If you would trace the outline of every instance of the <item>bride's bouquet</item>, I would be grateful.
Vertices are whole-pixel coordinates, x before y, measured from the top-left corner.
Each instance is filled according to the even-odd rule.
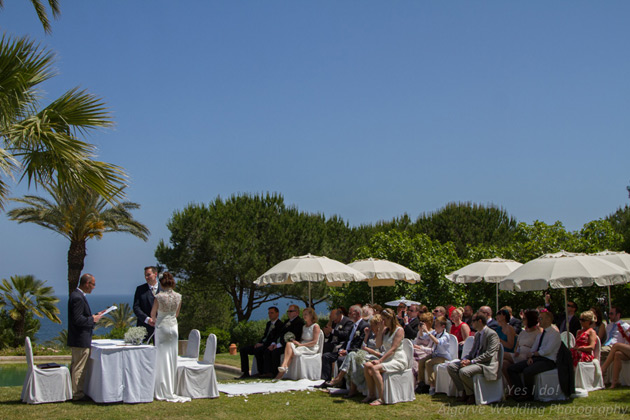
[[[145,327],[132,327],[127,330],[124,336],[125,343],[137,345],[141,344],[147,334],[147,331]]]
[[[285,332],[284,339],[285,343],[289,343],[290,342],[296,338],[294,333],[292,332],[287,332],[286,334]]]

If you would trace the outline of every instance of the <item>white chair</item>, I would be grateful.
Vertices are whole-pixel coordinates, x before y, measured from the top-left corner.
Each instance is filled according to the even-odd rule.
[[[391,373],[384,372],[382,375],[383,379],[383,393],[382,400],[384,404],[394,404],[400,402],[407,402],[415,400],[415,379],[412,368],[413,364],[413,343],[408,339],[403,339],[401,345],[406,356],[407,360],[407,365],[405,370],[401,372]]]
[[[630,361],[622,361],[622,368],[619,377],[619,383],[623,386],[630,386]],[[613,371],[614,365],[611,363],[606,373],[606,379],[607,379],[606,383],[610,383],[612,379],[613,375]]]
[[[436,372],[436,378],[437,376],[437,367],[443,365],[445,366],[453,360],[458,358],[458,341],[456,337],[452,334],[448,334],[449,340],[449,357],[447,361],[435,366],[434,368]],[[429,384],[429,372],[425,367],[425,375],[424,380],[425,384]]]
[[[504,397],[504,390],[502,369],[504,353],[504,349],[502,345],[500,345],[498,359],[499,360],[498,375],[497,379],[491,381],[486,379],[483,374],[478,374],[473,376],[475,401],[477,405],[486,404],[502,401]]]
[[[34,363],[31,341],[29,337],[25,338],[25,349],[28,368],[24,382],[21,397],[22,401],[29,404],[35,404],[57,402],[61,402],[72,399],[72,385],[70,372],[66,366],[44,369],[38,368]]]
[[[569,349],[573,347],[575,344],[576,339],[572,333],[567,331],[565,331],[561,333],[561,340]],[[568,334],[568,339],[566,338],[567,336]]]
[[[535,376],[535,388],[534,399],[540,401],[545,402],[562,400],[566,400],[567,396],[563,392],[560,386],[557,367],[554,369],[540,373]]]
[[[601,342],[598,336],[594,353],[594,360],[590,362],[578,362],[575,372],[575,381],[576,393],[578,393],[577,389],[583,390],[587,392],[603,389],[604,385],[603,377],[599,360],[600,356]]]
[[[435,393],[445,393],[449,396],[457,396],[457,391],[456,387],[447,371],[447,367],[448,363],[460,360],[455,356],[452,360],[446,363],[436,366],[436,382]],[[462,357],[466,356],[472,348],[474,343],[474,336],[469,336],[464,342],[462,353]]]
[[[178,363],[176,379],[176,394],[182,396],[193,398],[215,398],[219,397],[218,386],[214,366],[216,351],[217,340],[215,334],[210,334],[207,339],[205,353],[202,361],[190,360]]]
[[[318,353],[310,354],[294,354],[287,371],[283,377],[285,379],[290,379],[297,380],[301,379],[318,380],[321,378],[322,361],[324,338],[324,334],[320,331],[318,342],[319,349]],[[281,360],[284,360],[284,355],[282,355]]]
[[[196,361],[199,359],[200,341],[201,339],[199,330],[195,329],[192,329],[189,334],[185,354],[182,356],[178,356],[178,363],[182,363],[188,361]]]

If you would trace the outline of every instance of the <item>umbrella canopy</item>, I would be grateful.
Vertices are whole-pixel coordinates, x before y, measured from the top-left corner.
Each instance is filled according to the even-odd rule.
[[[371,289],[371,297],[372,303],[374,302],[373,293],[373,288],[381,286],[394,286],[396,281],[404,281],[413,284],[421,280],[421,275],[397,263],[380,259],[369,258],[351,262],[349,266],[363,273],[367,278],[368,283]]]
[[[502,290],[530,291],[543,290],[549,287],[556,288],[587,287],[595,284],[602,286],[624,283],[630,281],[630,271],[600,258],[583,254],[562,251],[554,254],[546,254],[523,265],[511,273],[499,284]]]
[[[390,306],[396,307],[401,303],[403,303],[408,306],[412,304],[420,305],[420,302],[409,300],[403,297],[401,299],[388,302],[385,303],[385,305]]]
[[[522,265],[522,264],[513,260],[496,258],[484,259],[461,268],[445,276],[450,280],[457,284],[471,283],[475,283],[483,281],[491,283],[498,283],[511,273]]]
[[[311,301],[310,282],[321,282],[325,281],[328,285],[338,285],[346,282],[366,280],[366,276],[360,272],[338,261],[322,256],[316,256],[308,254],[303,256],[298,256],[282,261],[271,268],[253,282],[257,285],[265,285],[270,284],[283,285],[301,282],[309,282],[309,304]]]
[[[348,265],[364,274],[367,278],[368,283],[371,287],[384,286],[393,286],[397,280],[404,281],[413,284],[421,280],[421,275],[399,264],[386,260],[369,258],[352,262]]]
[[[604,260],[615,264],[627,270],[630,270],[630,254],[623,252],[617,252],[605,250],[591,255],[600,258]],[[609,312],[612,304],[611,295],[611,291],[610,287],[612,284],[608,286],[608,298]]]
[[[507,276],[522,265],[522,264],[513,260],[496,258],[484,259],[461,268],[447,275],[446,278],[458,284],[473,283],[477,283],[483,281],[497,284],[496,291],[496,311],[499,311],[498,297],[499,283]]]

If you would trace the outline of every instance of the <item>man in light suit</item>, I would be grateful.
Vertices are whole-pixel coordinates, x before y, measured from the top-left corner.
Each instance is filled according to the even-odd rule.
[[[263,335],[259,342],[251,346],[245,346],[240,348],[239,351],[241,358],[241,367],[242,375],[236,379],[242,379],[250,377],[249,370],[249,354],[254,355],[256,359],[258,369],[260,375],[268,372],[265,372],[263,355],[265,350],[273,343],[277,342],[279,338],[280,332],[285,324],[279,318],[279,311],[277,307],[273,306],[268,308],[268,321]]]
[[[149,338],[154,332],[155,321],[150,316],[154,301],[154,297],[161,289],[157,281],[158,269],[152,265],[144,268],[144,275],[146,283],[137,287],[134,297],[133,309],[137,319],[137,326],[141,326],[147,329],[147,338]]]
[[[73,400],[79,400],[85,397],[83,388],[85,378],[84,369],[90,355],[90,351],[93,327],[100,319],[104,310],[93,316],[86,298],[86,294],[90,294],[95,287],[95,279],[93,275],[86,273],[81,276],[78,287],[70,294],[68,304],[68,326],[67,345],[71,348],[72,356],[70,369],[73,395]]]
[[[473,376],[477,374],[483,374],[486,380],[495,380],[500,376],[499,365],[499,353],[501,344],[498,336],[496,332],[487,326],[487,319],[484,313],[479,312],[473,316],[473,325],[478,332],[475,334],[473,346],[469,354],[464,356],[461,361],[452,362],[448,365],[447,370],[455,385],[459,392],[463,391],[464,395],[458,398],[459,401],[474,405],[475,401],[473,382]]]

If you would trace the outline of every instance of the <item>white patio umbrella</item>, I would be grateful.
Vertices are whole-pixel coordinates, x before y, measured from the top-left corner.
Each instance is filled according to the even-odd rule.
[[[407,307],[408,306],[412,304],[421,305],[421,303],[415,301],[409,300],[404,297],[403,298],[385,303],[385,305],[390,306],[397,307],[400,303],[404,303]]]
[[[496,311],[499,311],[498,295],[499,287],[499,283],[507,276],[522,265],[522,264],[513,260],[497,258],[483,259],[479,261],[463,267],[447,275],[446,278],[458,284],[478,283],[483,281],[496,284]]]
[[[626,270],[630,270],[630,254],[623,252],[617,252],[605,250],[606,251],[599,252],[590,255],[598,257],[602,259],[620,266]],[[608,295],[609,311],[610,311],[612,303],[611,298],[611,285],[615,285],[610,283],[607,287],[608,291]]]
[[[396,281],[405,281],[411,284],[421,281],[421,275],[400,264],[386,260],[370,258],[352,262],[348,265],[364,274],[367,278],[368,283],[371,289],[371,302],[374,303],[373,292],[373,287],[386,286],[394,286]]]
[[[308,282],[309,286],[309,293],[308,300],[310,306],[311,300],[311,282],[321,282],[325,281],[328,285],[337,285],[348,282],[365,280],[367,277],[360,272],[338,261],[322,256],[316,256],[308,254],[303,256],[296,256],[286,260],[282,261],[271,268],[253,282],[258,285],[265,285],[270,284],[283,285],[301,282]]]
[[[588,287],[593,285],[606,286],[612,284],[618,284],[630,281],[630,272],[614,264],[597,257],[576,253],[562,251],[554,254],[546,254],[523,265],[505,278],[499,285],[502,290],[528,291],[543,290],[548,287],[564,289],[565,305],[565,315],[567,304],[567,288],[574,287]]]

